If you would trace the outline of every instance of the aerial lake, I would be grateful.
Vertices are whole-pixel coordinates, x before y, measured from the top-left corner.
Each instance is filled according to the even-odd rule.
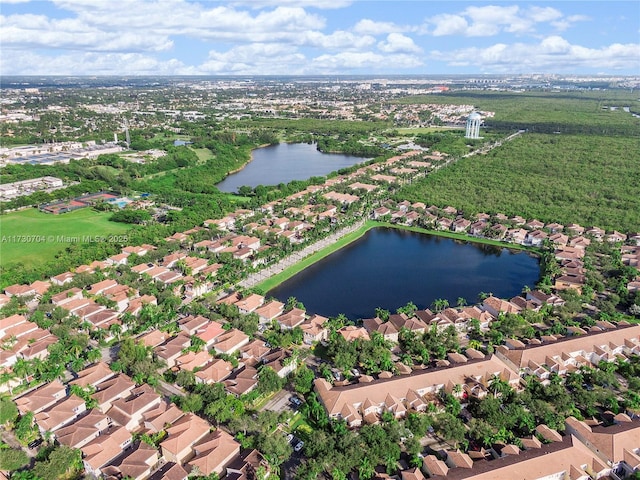
[[[412,300],[420,309],[429,308],[435,299],[446,299],[453,307],[461,296],[471,305],[477,303],[479,293],[490,292],[501,298],[510,298],[519,294],[524,286],[533,287],[540,275],[539,259],[525,252],[390,228],[379,227],[369,231],[361,238],[314,264],[267,293],[284,302],[292,295],[304,304],[308,312],[329,316],[335,316],[342,313],[352,320],[373,317],[377,306],[392,311]]]
[[[294,144],[281,143],[277,145],[257,149],[252,152],[252,161],[239,171],[228,176],[215,187],[224,192],[234,193],[242,186],[275,185],[282,183],[287,183],[293,180],[306,180],[314,176],[323,176],[331,172],[360,163],[367,161],[367,158],[341,154],[325,154],[318,151],[315,144],[298,143]]]

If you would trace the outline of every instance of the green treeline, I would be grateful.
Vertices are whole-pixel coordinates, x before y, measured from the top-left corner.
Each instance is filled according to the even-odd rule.
[[[489,129],[505,132],[510,132],[522,129],[539,133],[551,133],[618,136],[636,136],[640,134],[640,118],[633,117],[630,112],[623,111],[622,107],[629,107],[631,112],[638,109],[637,102],[637,94],[624,90],[603,90],[601,91],[551,92],[500,92],[478,91],[455,92],[439,95],[410,97],[394,101],[400,104],[467,104],[484,111],[495,112],[495,117],[484,118],[484,125]]]
[[[640,231],[640,139],[603,136],[550,135],[527,133],[484,155],[477,155],[457,161],[448,167],[403,187],[396,197],[443,206],[452,205],[466,213],[482,212],[507,214],[539,219],[546,222],[577,223],[627,231]]]

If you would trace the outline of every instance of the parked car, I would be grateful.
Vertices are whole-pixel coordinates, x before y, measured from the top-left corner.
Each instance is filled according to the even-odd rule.
[[[286,438],[289,443],[292,443],[293,439],[295,438],[293,434],[291,433],[289,434],[288,434]]]
[[[299,441],[294,447],[294,451],[296,452],[300,452],[304,446],[304,442],[303,441]]]
[[[289,400],[291,404],[292,404],[297,407],[299,407],[303,403],[301,399],[298,397],[294,395],[295,396],[291,396]]]

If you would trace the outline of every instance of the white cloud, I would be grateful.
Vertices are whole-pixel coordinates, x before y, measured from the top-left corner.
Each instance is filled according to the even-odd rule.
[[[574,71],[578,69],[590,69],[598,71],[631,70],[640,70],[640,44],[613,44],[599,48],[589,48],[572,44],[560,36],[548,36],[538,43],[527,44],[523,43],[517,43],[510,45],[502,43],[495,44],[487,48],[466,48],[453,51],[432,51],[430,57],[436,60],[444,61],[451,66],[472,66],[479,67],[483,72],[502,73],[510,73],[552,71]]]
[[[88,52],[80,54],[69,54],[59,55],[53,58],[32,52],[25,52],[10,50],[3,50],[3,54],[0,58],[0,70],[9,75],[112,75],[116,72],[123,75],[189,75],[201,73],[193,67],[188,66],[176,59],[162,61],[140,53],[98,53]]]
[[[433,17],[429,23],[434,24],[436,28],[431,32],[434,36],[457,35],[465,35],[469,26],[467,21],[463,16],[448,14],[442,14]]]
[[[241,74],[248,74],[260,75],[289,73],[294,74],[302,74],[306,59],[303,55],[285,44],[269,44],[257,43],[253,44],[235,47],[225,52],[210,51],[208,59],[197,69],[204,73]]]
[[[320,55],[312,60],[312,68],[317,73],[351,73],[361,71],[390,71],[400,72],[404,70],[418,67],[423,65],[423,61],[418,57],[414,55],[401,54],[393,55],[384,55],[372,52],[343,52],[333,55]]]
[[[304,39],[311,44],[317,42],[319,47],[333,43],[337,49],[345,45],[370,45],[374,40],[340,32],[328,35],[318,32],[325,27],[326,20],[318,15],[310,14],[301,8],[282,6],[272,9],[253,12],[237,10],[218,4],[202,5],[182,0],[164,0],[158,3],[140,0],[119,0],[116,9],[112,3],[102,0],[55,0],[59,7],[72,13],[72,17],[61,19],[51,19],[42,15],[19,14],[3,17],[0,39],[4,47],[19,48],[54,48],[75,49],[83,51],[160,51],[171,49],[173,45],[172,38],[183,35],[204,41],[212,41],[250,43],[257,42],[290,42],[296,44]]]
[[[390,22],[383,22],[366,19],[362,19],[356,23],[352,30],[357,34],[376,35],[405,31],[406,31],[408,27],[402,27]]]
[[[386,41],[379,42],[378,47],[380,50],[386,53],[419,53],[423,50],[415,44],[411,38],[399,33],[390,33],[387,37]]]
[[[349,50],[366,48],[371,46],[376,42],[374,37],[366,35],[356,35],[350,32],[342,31],[337,31],[330,34],[326,35],[318,31],[307,31],[292,39],[292,43],[296,45],[314,47],[324,49],[345,49]]]
[[[241,6],[248,6],[254,8],[260,8],[266,6],[274,6],[291,5],[299,7],[311,7],[319,9],[337,9],[349,6],[353,3],[353,0],[254,0],[244,1],[238,0],[240,1],[230,2],[231,4]]]
[[[76,19],[50,19],[44,16],[28,14],[29,15],[15,15],[7,17],[0,17],[2,28],[0,32],[0,41],[4,49],[13,48],[54,48],[99,51],[162,51],[170,49],[174,43],[165,35],[131,31],[117,32],[106,32],[88,25]]]
[[[551,7],[530,6],[526,8],[522,8],[516,5],[507,6],[495,5],[485,5],[483,6],[470,6],[460,12],[453,14],[440,14],[427,19],[421,30],[422,33],[428,33],[434,36],[457,35],[463,35],[469,37],[494,36],[502,32],[506,32],[518,35],[534,33],[538,24],[549,24],[558,30],[567,28],[577,21],[586,20],[585,16],[577,15],[565,17],[558,9]]]

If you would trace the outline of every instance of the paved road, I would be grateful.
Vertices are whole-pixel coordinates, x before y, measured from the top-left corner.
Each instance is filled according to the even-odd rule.
[[[176,386],[168,383],[162,380],[158,383],[158,389],[160,392],[168,397],[175,395],[182,396],[186,396],[185,392]]]
[[[250,288],[285,270],[289,267],[299,262],[308,256],[334,243],[346,235],[358,229],[364,224],[364,219],[353,225],[340,230],[321,240],[313,244],[306,247],[302,250],[294,253],[271,266],[250,275],[238,284],[244,288]]]
[[[285,410],[291,410],[291,406],[289,400],[292,394],[289,390],[283,389],[278,392],[268,401],[262,406],[260,410],[268,410],[276,412],[281,412]]]

